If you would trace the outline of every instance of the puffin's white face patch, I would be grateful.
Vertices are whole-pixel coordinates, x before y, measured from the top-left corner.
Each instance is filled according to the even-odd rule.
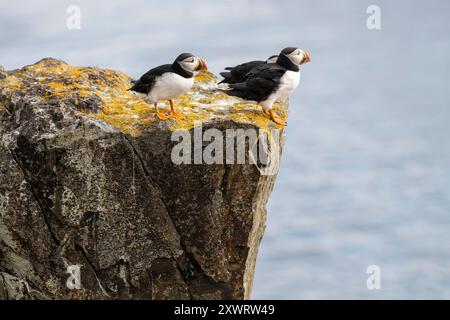
[[[183,69],[187,71],[191,72],[195,71],[199,63],[198,59],[196,57],[192,56],[178,62]]]
[[[270,64],[271,63],[275,63],[277,61],[278,57],[279,56],[276,56],[272,57],[266,60],[266,63]]]
[[[305,57],[305,53],[300,49],[296,49],[291,53],[286,56],[291,60],[291,62],[297,65],[301,64],[304,61]]]

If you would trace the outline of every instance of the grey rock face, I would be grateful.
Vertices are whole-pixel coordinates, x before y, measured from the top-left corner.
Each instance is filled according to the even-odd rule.
[[[138,135],[126,134],[120,127],[80,109],[73,95],[69,101],[54,95],[48,99],[46,91],[25,76],[26,68],[21,71],[4,77],[0,85],[0,299],[242,299],[250,297],[257,252],[265,228],[266,214],[265,206],[274,184],[275,176],[264,176],[254,164],[175,165],[170,158],[175,142],[171,141],[171,130],[168,124],[153,122],[143,128]],[[215,128],[223,132],[227,129],[258,128],[256,124],[244,123],[225,117],[215,117],[204,124],[204,129]],[[81,288],[71,288],[66,285],[72,276],[67,272],[74,266],[80,270]],[[43,65],[48,70],[64,63],[48,58]],[[79,86],[94,86],[97,79],[93,78]],[[51,81],[58,81],[59,74],[55,72]],[[115,83],[107,83],[112,89],[119,86]],[[80,94],[80,101],[90,99]],[[98,98],[99,103],[108,103]]]
[[[0,65],[0,80],[6,78],[7,75],[5,70],[3,66]]]

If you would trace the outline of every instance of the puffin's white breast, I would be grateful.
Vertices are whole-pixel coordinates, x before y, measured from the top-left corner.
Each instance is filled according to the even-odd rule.
[[[266,100],[261,102],[264,109],[270,109],[275,101],[281,101],[285,100],[292,91],[295,90],[299,83],[300,79],[300,71],[296,72],[287,70],[279,80],[279,85],[275,92],[270,95]]]
[[[298,85],[300,80],[300,71],[294,72],[296,71],[289,71],[288,69],[280,79],[280,83],[277,96],[284,96],[288,94],[297,88]]]
[[[185,78],[175,73],[167,72],[157,78],[153,87],[149,93],[149,97],[156,102],[156,101],[176,98],[191,89],[194,83],[194,78]]]

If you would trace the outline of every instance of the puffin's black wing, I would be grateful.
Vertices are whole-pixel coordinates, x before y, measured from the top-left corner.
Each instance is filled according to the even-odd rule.
[[[234,67],[229,67],[225,68],[225,70],[229,70],[229,72],[223,72],[219,73],[225,78],[219,83],[229,83],[229,84],[241,82],[246,74],[252,70],[253,69],[265,63],[264,61],[251,61],[236,66]]]
[[[246,74],[242,82],[228,85],[232,89],[225,91],[228,94],[246,99],[260,102],[266,99],[271,94],[279,88],[280,79],[286,71],[284,68],[275,64],[264,64],[255,68]]]
[[[135,81],[133,85],[129,90],[146,94],[148,94],[154,85],[157,78],[159,77],[163,74],[169,72],[173,72],[171,64],[166,64],[154,68],[149,71],[142,76],[139,80]]]

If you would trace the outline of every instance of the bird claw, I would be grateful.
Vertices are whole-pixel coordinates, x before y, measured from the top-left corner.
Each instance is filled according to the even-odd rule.
[[[287,122],[283,121],[275,112],[271,110],[270,113],[270,114],[272,121],[273,121],[277,124],[283,126],[283,127],[287,125]]]
[[[166,121],[169,117],[162,112],[161,111],[157,111],[156,114],[157,118],[158,118],[163,121]]]
[[[171,116],[175,118],[181,119],[181,120],[185,118],[186,117],[182,116],[184,115],[174,110],[173,109],[170,113]]]

